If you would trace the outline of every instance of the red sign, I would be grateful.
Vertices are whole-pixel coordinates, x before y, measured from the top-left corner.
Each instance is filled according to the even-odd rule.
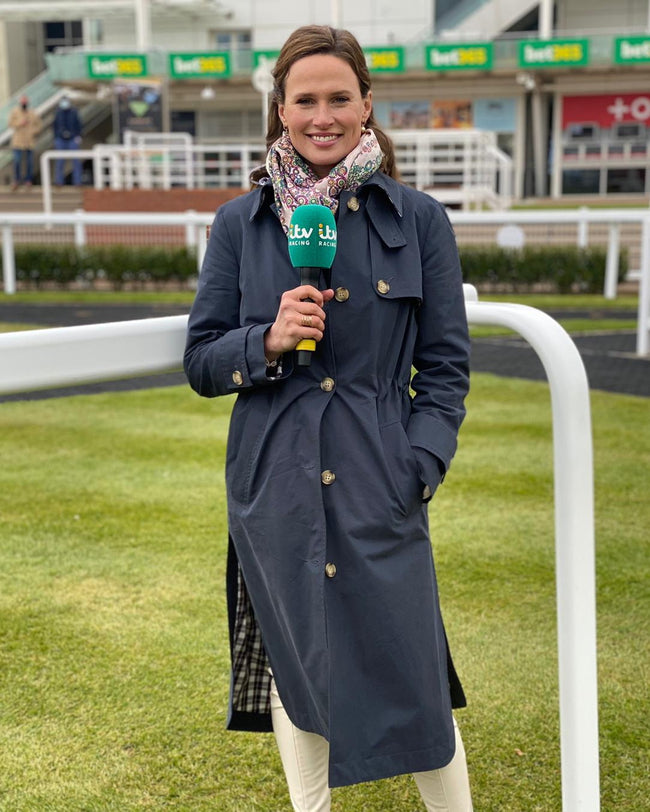
[[[595,123],[604,129],[610,128],[615,124],[621,122],[634,122],[647,123],[650,118],[650,95],[626,94],[565,96],[563,100],[562,129],[574,124]]]

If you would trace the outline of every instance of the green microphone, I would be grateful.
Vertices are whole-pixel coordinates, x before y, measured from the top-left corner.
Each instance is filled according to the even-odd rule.
[[[305,204],[297,207],[293,212],[288,233],[288,246],[291,263],[300,272],[300,285],[311,285],[318,288],[321,270],[330,269],[336,253],[337,241],[336,225],[332,211],[327,206],[316,204]],[[304,339],[299,342],[296,348],[298,352],[297,366],[310,366],[312,354],[317,346],[314,339]]]

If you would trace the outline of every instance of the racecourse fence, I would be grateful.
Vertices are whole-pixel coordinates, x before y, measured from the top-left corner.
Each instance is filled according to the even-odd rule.
[[[457,235],[459,246],[500,243],[515,248],[519,245],[607,245],[607,257],[603,293],[607,299],[616,299],[620,248],[625,245],[630,255],[631,277],[639,280],[639,295],[636,350],[638,355],[647,355],[650,350],[650,209],[584,209],[475,212],[450,210],[449,214]],[[4,292],[10,295],[16,292],[15,244],[26,243],[83,245],[102,243],[134,245],[184,245],[196,251],[198,272],[205,252],[208,228],[215,214],[189,210],[177,213],[139,213],[89,212],[79,210],[71,213],[0,213]]]

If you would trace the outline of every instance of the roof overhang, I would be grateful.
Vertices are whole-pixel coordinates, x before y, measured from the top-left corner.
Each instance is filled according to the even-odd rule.
[[[0,21],[17,21],[38,20],[45,21],[67,19],[99,18],[118,15],[133,15],[139,0],[19,0],[0,0]],[[165,14],[182,12],[184,14],[227,13],[221,0],[146,0],[151,12]]]

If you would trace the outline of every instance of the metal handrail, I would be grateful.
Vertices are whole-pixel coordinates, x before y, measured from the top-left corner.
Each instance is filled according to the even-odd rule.
[[[465,285],[467,320],[472,324],[507,326],[522,335],[538,354],[547,373],[551,396],[553,434],[556,576],[563,812],[597,812],[600,808],[598,746],[598,704],[595,593],[595,546],[591,420],[588,383],[583,363],[572,339],[556,321],[539,310],[522,305],[478,302],[475,288]],[[170,371],[181,369],[188,316],[173,316],[160,318],[0,334],[0,393],[5,393]]]

